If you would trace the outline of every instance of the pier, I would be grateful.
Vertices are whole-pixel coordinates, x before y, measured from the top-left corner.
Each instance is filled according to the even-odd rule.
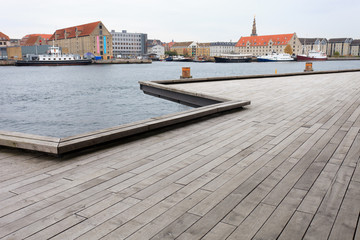
[[[59,157],[37,149],[39,139],[18,135],[16,139],[31,139],[32,152],[0,146],[0,239],[202,239],[360,239],[360,70],[268,75],[147,82],[141,83],[147,94],[197,105],[200,97],[223,107],[210,110],[213,105],[204,106],[191,111],[209,111],[194,118],[191,113],[181,113],[181,120],[161,125],[162,120],[170,121],[171,117],[150,120],[158,127],[150,128],[151,124],[143,131],[98,143],[91,147],[74,149]],[[89,143],[105,137],[100,130],[95,138],[81,136]],[[14,141],[10,133],[5,133],[8,144]]]

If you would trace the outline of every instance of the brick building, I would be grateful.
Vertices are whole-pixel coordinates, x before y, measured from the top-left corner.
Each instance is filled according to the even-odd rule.
[[[109,59],[113,57],[112,37],[110,33],[101,21],[80,25],[61,29],[56,30],[52,36],[51,35],[50,41],[53,40],[56,46],[62,47],[64,53],[78,54],[82,56],[87,53],[91,53],[103,59]]]
[[[52,34],[31,34],[24,36],[20,41],[20,45],[23,46],[29,46],[42,45],[53,44],[49,42],[50,37],[51,39]]]
[[[10,44],[10,38],[6,35],[4,33],[0,32],[0,47],[5,46],[9,46]]]

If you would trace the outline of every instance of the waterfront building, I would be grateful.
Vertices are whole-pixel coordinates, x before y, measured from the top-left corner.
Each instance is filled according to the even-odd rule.
[[[164,57],[165,53],[165,47],[162,45],[156,45],[148,47],[148,52],[146,53],[151,54],[155,54],[158,59],[159,57],[159,59]]]
[[[172,40],[172,41],[168,43],[164,43],[163,45],[165,48],[165,53],[167,51],[171,51],[172,46],[175,44],[174,40]]]
[[[4,33],[0,32],[0,47],[9,46],[10,46],[10,38],[6,35]]]
[[[49,48],[53,45],[35,45],[33,46],[21,46],[21,51],[23,59],[24,58],[29,54],[39,55],[43,55],[48,54]],[[62,52],[61,46],[60,49]]]
[[[146,43],[147,48],[148,48],[158,45],[163,45],[163,44],[160,40],[154,39],[148,39]]]
[[[141,33],[128,33],[125,29],[121,32],[117,32],[113,29],[111,32],[112,37],[113,51],[114,56],[128,57],[133,58],[135,57],[142,56],[147,53],[147,49],[146,45],[147,41],[147,34]]]
[[[357,40],[353,40],[350,45],[350,55],[353,56],[360,56],[360,39],[355,39]]]
[[[214,42],[210,43],[210,56],[220,56],[223,54],[228,54],[235,53],[235,44],[237,43],[231,42]]]
[[[192,56],[196,56],[197,52],[197,43],[193,42],[194,41],[190,41],[188,42],[177,42],[172,45],[172,47],[170,47],[170,51],[174,51],[178,54],[176,55]]]
[[[70,27],[56,30],[49,40],[54,42],[57,47],[62,47],[62,53],[67,53],[78,54],[82,56],[87,53],[91,53],[95,55],[96,58],[108,59],[112,58],[113,54],[112,41],[112,36],[105,26],[100,20],[96,22],[91,23]]]
[[[7,55],[7,48],[5,47],[1,47],[0,45],[0,60],[6,60],[8,58]]]
[[[16,60],[21,60],[22,58],[22,54],[21,47],[19,46],[11,46],[6,48],[7,54],[7,59]]]
[[[311,50],[320,51],[324,52],[325,54],[327,51],[327,39],[323,38],[299,38],[300,43],[301,41],[302,47],[301,54],[305,54],[307,55]]]
[[[351,38],[333,38],[335,39],[330,39],[328,40],[327,51],[327,55],[330,56],[334,56],[336,52],[337,53],[341,56],[345,56],[350,55],[350,46],[352,42],[353,39]]]
[[[207,58],[210,57],[210,43],[197,43],[196,54],[196,56],[201,57]]]
[[[20,43],[21,39],[10,39],[10,46],[20,46]]]
[[[25,36],[20,40],[20,44],[21,46],[25,46],[46,45],[51,43],[48,43],[50,38],[51,38],[52,34],[30,34]]]
[[[302,45],[297,36],[295,32],[291,34],[283,34],[271,35],[255,36],[241,37],[235,46],[236,53],[247,54],[251,54],[254,56],[259,56],[269,54],[273,52],[279,53],[283,53],[287,45],[291,45],[290,46],[294,54],[300,54],[302,49]]]

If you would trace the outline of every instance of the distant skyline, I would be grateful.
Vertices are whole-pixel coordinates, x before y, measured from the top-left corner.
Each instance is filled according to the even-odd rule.
[[[125,30],[129,32],[146,33],[149,39],[159,39],[165,42],[175,41],[179,42],[184,41],[209,42],[220,41],[230,41],[237,42],[241,36],[250,36],[254,15],[256,15],[257,33],[261,35],[296,33],[298,37],[309,38],[317,37],[334,38],[351,37],[355,39],[360,39],[360,32],[358,26],[360,19],[360,0],[324,0],[312,1],[308,0],[296,1],[275,0],[271,1],[265,0],[242,1],[236,0],[210,1],[200,0],[193,1],[185,0],[157,0],[153,1],[139,0],[125,1],[105,0],[101,1],[87,0],[78,0],[74,1],[66,0],[59,2],[36,0],[30,1],[19,0],[15,1],[6,1],[1,4],[2,12],[0,16],[1,27],[0,31],[12,38],[21,38],[28,34],[40,33],[45,34],[53,34],[55,30],[97,21],[102,21],[109,31],[114,30],[118,31]]]

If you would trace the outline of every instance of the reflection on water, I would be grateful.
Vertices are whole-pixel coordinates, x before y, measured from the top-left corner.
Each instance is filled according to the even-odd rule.
[[[78,66],[38,67],[0,67],[0,130],[15,131],[49,136],[64,137],[145,119],[166,114],[185,110],[189,107],[146,95],[139,88],[138,81],[178,79],[181,74],[181,67],[191,67],[191,74],[194,78],[224,76],[233,76],[259,74],[270,74],[275,73],[302,72],[305,67],[305,62],[279,63],[234,63],[230,64],[212,63],[193,63],[155,62],[151,64],[131,65],[100,65]],[[332,62],[313,62],[314,71],[360,68],[360,61],[346,61]]]

